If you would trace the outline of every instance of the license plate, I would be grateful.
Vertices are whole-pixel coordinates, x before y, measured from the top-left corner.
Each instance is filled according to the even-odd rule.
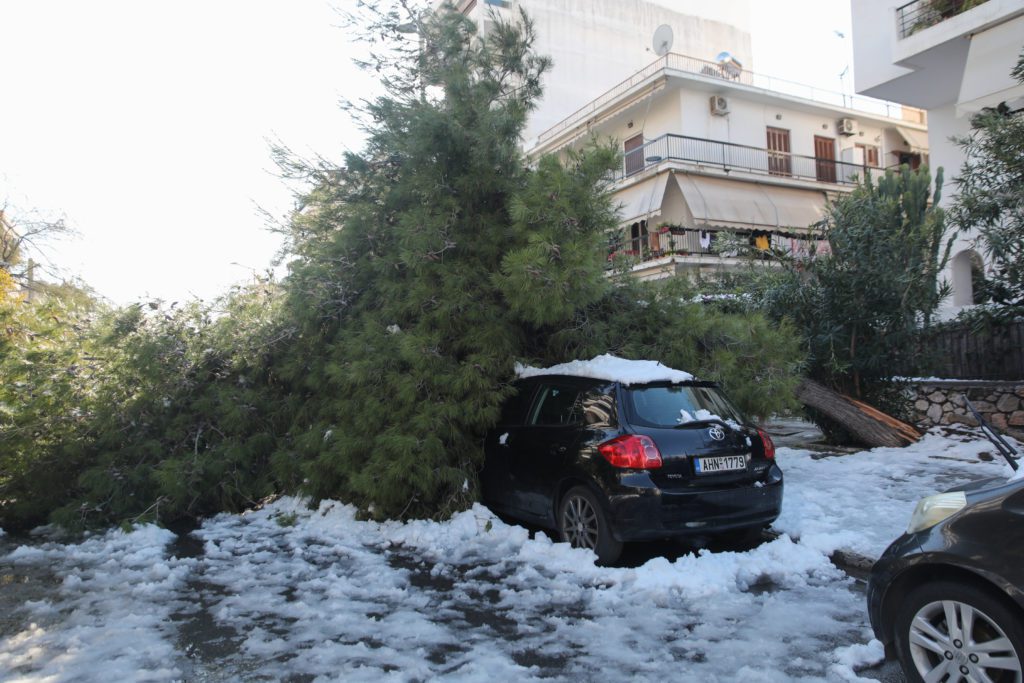
[[[708,474],[729,471],[744,470],[746,467],[746,457],[743,455],[725,456],[698,458],[694,461],[697,474]]]

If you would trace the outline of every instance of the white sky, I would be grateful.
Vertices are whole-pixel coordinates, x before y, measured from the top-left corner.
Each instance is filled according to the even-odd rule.
[[[353,98],[368,92],[372,83],[349,62],[364,46],[350,44],[335,9],[355,0],[289,0],[177,0],[3,0],[0,4],[0,71],[4,102],[0,112],[0,204],[6,203],[13,219],[32,210],[49,217],[64,216],[82,237],[58,246],[52,255],[57,264],[119,304],[153,296],[170,301],[196,296],[208,299],[268,268],[280,239],[267,231],[257,205],[281,217],[291,205],[291,193],[276,176],[267,141],[279,139],[300,154],[339,159],[346,146],[357,151],[362,136],[336,104],[342,95]],[[839,91],[839,73],[851,60],[848,0],[753,0],[753,42],[756,71]],[[844,82],[851,93],[852,74]]]

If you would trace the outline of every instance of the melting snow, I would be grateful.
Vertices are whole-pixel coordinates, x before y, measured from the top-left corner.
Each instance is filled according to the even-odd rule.
[[[656,361],[646,360],[639,361],[623,359],[606,353],[587,361],[577,360],[543,369],[535,368],[516,363],[516,373],[518,377],[525,378],[543,375],[565,375],[598,379],[619,382],[626,385],[668,381],[674,383],[691,381],[695,378],[690,373],[670,368]]]
[[[24,603],[18,613],[25,624],[0,635],[0,679],[69,681],[282,680],[404,681],[443,678],[457,681],[675,679],[710,681],[856,681],[858,669],[882,660],[881,645],[871,639],[862,592],[828,557],[839,546],[875,556],[903,530],[918,497],[973,479],[1009,473],[1005,462],[978,460],[988,442],[954,440],[932,434],[907,449],[878,449],[843,457],[822,457],[806,451],[779,448],[778,457],[787,477],[784,511],[776,526],[783,536],[745,552],[701,552],[672,559],[655,558],[636,568],[596,568],[592,554],[506,524],[479,505],[444,522],[375,523],[357,520],[353,507],[329,501],[310,511],[300,499],[287,498],[252,513],[211,517],[191,537],[204,548],[200,558],[177,558],[172,533],[148,525],[128,534],[116,531],[75,543],[20,547],[0,557],[0,567],[50,566],[61,582],[49,600]],[[214,645],[186,635],[197,623],[218,637]]]

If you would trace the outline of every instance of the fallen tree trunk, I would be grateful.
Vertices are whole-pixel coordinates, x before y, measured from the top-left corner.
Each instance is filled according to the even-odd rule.
[[[864,445],[870,447],[902,447],[919,440],[921,435],[914,427],[884,413],[869,405],[836,392],[813,380],[806,379],[797,387],[796,396],[804,404],[818,411],[841,425],[856,439]]]

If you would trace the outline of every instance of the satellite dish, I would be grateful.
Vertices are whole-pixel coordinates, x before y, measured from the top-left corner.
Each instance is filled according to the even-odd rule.
[[[671,26],[662,23],[654,32],[652,44],[653,51],[659,56],[664,56],[671,50],[673,43],[674,35]]]

